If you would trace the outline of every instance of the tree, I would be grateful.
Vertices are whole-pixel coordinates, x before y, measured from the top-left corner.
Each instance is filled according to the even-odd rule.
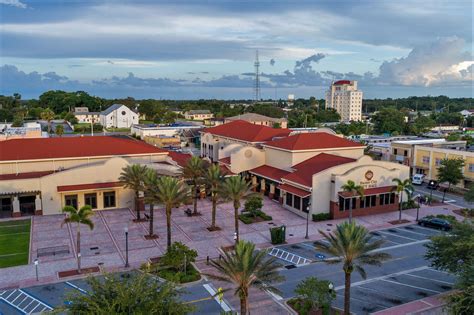
[[[138,273],[121,275],[115,274],[106,274],[105,277],[91,277],[86,280],[90,288],[87,295],[75,290],[66,296],[67,303],[58,311],[66,312],[72,314],[121,314],[126,315],[130,314],[183,315],[192,312],[195,308],[187,304],[183,303],[181,299],[182,291],[178,289],[170,282],[160,282],[146,274]]]
[[[217,270],[218,274],[206,274],[208,277],[216,280],[234,284],[236,287],[234,293],[240,300],[240,314],[245,315],[249,313],[248,301],[250,288],[255,287],[259,289],[277,293],[277,289],[271,286],[271,284],[285,279],[279,275],[278,266],[275,262],[275,257],[268,258],[266,251],[256,251],[254,243],[241,241],[236,244],[234,251],[228,252],[224,252],[223,258],[219,260],[211,260],[211,266]]]
[[[199,196],[200,192],[200,186],[202,182],[203,177],[205,173],[205,166],[204,162],[200,157],[196,156],[192,156],[187,162],[183,169],[183,177],[191,182],[193,194],[192,193],[193,201],[193,214],[196,215],[198,214],[197,207],[197,200]]]
[[[217,203],[220,193],[220,187],[224,180],[224,175],[222,174],[220,166],[216,164],[214,164],[209,167],[205,173],[205,180],[210,192],[211,196],[212,206],[211,222],[210,231],[220,229],[216,225],[216,211]]]
[[[153,239],[158,237],[154,233],[154,204],[159,202],[158,195],[159,191],[158,190],[158,176],[156,171],[152,169],[147,169],[144,178],[145,201],[149,204],[150,208],[149,230],[149,234],[146,238]]]
[[[330,287],[331,282],[326,280],[319,280],[315,277],[309,277],[299,283],[296,288],[295,292],[300,299],[306,304],[310,306],[308,310],[317,310],[318,308],[322,308],[329,309],[331,303],[336,297],[336,292],[332,289]]]
[[[156,184],[157,188],[157,192],[156,197],[159,202],[165,206],[167,226],[167,247],[169,248],[171,245],[171,214],[172,208],[179,207],[181,204],[186,202],[189,196],[189,191],[187,186],[182,182],[175,178],[167,176],[162,176],[164,177],[159,177]]]
[[[141,218],[140,217],[139,193],[145,189],[144,183],[145,175],[148,169],[146,165],[132,164],[134,165],[129,165],[123,168],[119,178],[119,181],[123,183],[125,188],[133,189],[135,193],[135,208],[137,216],[136,222],[140,222]]]
[[[432,119],[429,117],[420,115],[420,116],[415,119],[413,126],[414,132],[417,134],[421,134],[427,132],[436,126],[436,122]]]
[[[396,190],[400,197],[399,208],[399,221],[401,221],[402,214],[403,200],[403,194],[405,193],[409,196],[413,193],[414,189],[414,188],[411,183],[411,180],[409,179],[402,180],[397,178],[393,178],[395,179],[392,179],[392,182],[396,183]]]
[[[354,194],[360,198],[364,198],[364,189],[361,185],[356,185],[354,181],[350,180],[348,180],[346,184],[342,185],[341,187],[344,192],[348,192],[352,194]],[[352,211],[354,207],[352,200],[351,200],[350,204],[349,215],[349,222],[352,222]]]
[[[405,125],[405,115],[400,111],[394,108],[383,108],[375,114],[374,114],[371,120],[374,124],[374,129],[375,133],[379,134],[388,133],[398,132],[400,134],[402,133]]]
[[[24,122],[22,118],[19,116],[14,116],[13,122],[12,123],[12,127],[22,127]]]
[[[466,191],[463,197],[465,201],[469,203],[473,203],[474,201],[474,184],[471,184],[467,192]]]
[[[452,159],[447,158],[441,160],[438,169],[438,173],[437,178],[439,182],[448,182],[448,188],[446,189],[450,191],[451,185],[457,185],[464,177],[463,172],[463,168],[465,164],[464,160],[462,158],[458,158]],[[446,188],[443,194],[442,203],[445,200]]]
[[[55,129],[55,133],[60,137],[64,134],[64,129],[63,125],[57,125]]]
[[[256,196],[249,197],[246,201],[244,206],[245,210],[245,211],[249,212],[255,217],[257,217],[258,212],[260,211],[263,206],[262,197],[258,195],[254,195]]]
[[[90,206],[87,205],[82,207],[78,210],[71,206],[65,206],[62,211],[67,214],[63,221],[61,225],[68,224],[77,223],[77,227],[76,244],[77,255],[78,273],[81,273],[81,258],[80,251],[81,253],[80,240],[80,228],[81,224],[87,225],[92,231],[94,227],[94,224],[91,219],[94,214]]]
[[[235,237],[236,245],[239,241],[239,226],[238,211],[241,206],[241,200],[247,197],[252,194],[251,190],[250,183],[246,182],[244,178],[240,176],[227,177],[221,187],[221,194],[223,198],[227,200],[232,201],[234,208]]]
[[[190,248],[180,242],[174,242],[167,250],[165,254],[160,258],[160,264],[164,266],[170,267],[177,271],[184,271],[186,267],[188,267],[190,263],[194,262],[198,255],[197,251]]]
[[[324,261],[330,264],[343,263],[343,269],[345,276],[344,311],[344,314],[350,315],[350,301],[351,273],[355,270],[361,275],[363,279],[366,279],[366,272],[362,265],[372,265],[381,266],[382,262],[390,258],[389,254],[381,252],[372,252],[379,248],[383,244],[384,240],[378,240],[372,241],[373,236],[364,226],[358,225],[353,222],[347,222],[337,225],[335,233],[327,233],[321,230],[318,232],[324,236],[325,242],[319,242],[315,244],[316,248],[335,257],[334,259]]]
[[[43,111],[42,111],[40,115],[42,120],[46,120],[48,124],[48,135],[51,131],[51,121],[54,119],[55,115],[53,111],[51,109],[47,108]]]

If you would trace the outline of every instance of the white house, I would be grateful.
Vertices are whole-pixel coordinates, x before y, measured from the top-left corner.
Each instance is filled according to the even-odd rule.
[[[100,113],[100,124],[106,128],[130,128],[134,124],[138,124],[139,120],[139,114],[133,111],[126,106],[121,104],[113,104],[105,110]]]
[[[460,114],[464,116],[466,118],[471,117],[469,116],[474,115],[474,109],[465,109],[467,110],[460,111]]]
[[[100,117],[100,112],[89,112],[89,109],[86,107],[75,107],[73,113],[79,123],[99,123]]]

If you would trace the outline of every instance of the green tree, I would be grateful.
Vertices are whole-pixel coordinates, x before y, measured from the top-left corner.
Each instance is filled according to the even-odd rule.
[[[336,297],[336,291],[330,288],[331,282],[326,280],[319,280],[315,277],[309,277],[302,281],[298,284],[295,290],[296,295],[307,305],[310,307],[308,311],[315,310],[321,308],[325,309],[327,314],[332,302]]]
[[[464,160],[461,158],[450,159],[446,158],[441,160],[438,169],[438,173],[437,178],[439,182],[448,182],[448,189],[449,191],[452,185],[457,185],[460,181],[464,179],[463,168],[465,164]],[[446,188],[443,194],[442,203],[445,200]]]
[[[471,184],[467,192],[466,191],[463,197],[465,201],[469,203],[473,203],[474,201],[474,184]]]
[[[167,250],[165,254],[160,258],[160,263],[164,266],[170,267],[177,271],[183,271],[193,262],[194,262],[198,255],[197,251],[190,248],[180,242],[174,242]]]
[[[352,223],[346,221],[338,225],[334,233],[327,233],[321,230],[318,232],[324,236],[325,242],[319,242],[315,245],[318,250],[336,257],[334,259],[326,260],[328,264],[342,263],[345,276],[344,305],[344,315],[350,315],[350,301],[351,273],[355,270],[361,275],[363,279],[366,279],[366,272],[362,265],[370,265],[381,266],[382,262],[390,258],[389,254],[381,252],[372,252],[380,247],[384,241],[380,239],[373,241],[373,235],[363,226]]]
[[[65,206],[62,211],[67,214],[63,221],[61,225],[68,224],[77,223],[76,240],[77,259],[78,273],[81,273],[81,261],[80,232],[80,228],[81,224],[87,225],[92,231],[94,227],[94,224],[91,218],[94,214],[90,206],[87,205],[82,207],[78,210],[71,206]]]
[[[66,295],[66,304],[58,310],[70,314],[118,314],[127,315],[131,314],[182,315],[192,312],[195,308],[187,304],[182,302],[181,296],[183,292],[175,287],[171,282],[160,282],[151,277],[146,274],[138,273],[122,276],[115,274],[106,274],[105,277],[91,277],[86,280],[90,288],[87,295],[75,290]]]
[[[240,301],[240,314],[245,315],[249,314],[249,307],[248,303],[249,293],[249,288],[254,287],[263,290],[277,293],[279,291],[270,284],[280,281],[284,279],[278,272],[278,266],[275,262],[275,258],[268,258],[266,251],[256,251],[254,243],[243,241],[239,241],[235,247],[235,251],[229,252],[224,252],[223,258],[219,260],[211,260],[211,266],[215,268],[218,274],[206,274],[208,277],[216,280],[234,284],[236,288],[233,294],[239,297]]]
[[[123,168],[119,178],[119,181],[123,183],[125,188],[133,189],[135,193],[135,208],[137,216],[136,221],[140,222],[141,218],[140,217],[140,203],[139,205],[140,191],[145,191],[145,185],[144,181],[148,168],[144,165],[132,164],[134,165],[129,165]]]
[[[221,171],[220,165],[214,164],[209,167],[205,173],[205,181],[211,195],[212,206],[211,217],[211,223],[210,230],[215,230],[220,229],[216,225],[216,212],[217,204],[220,194],[220,188],[225,178]]]
[[[154,233],[154,204],[159,202],[158,193],[159,195],[158,186],[158,177],[157,172],[153,169],[147,169],[144,178],[144,185],[145,201],[149,204],[150,210],[149,229],[149,233],[148,238],[153,239],[157,237]]]
[[[393,178],[395,179],[392,179],[392,182],[396,183],[396,190],[400,197],[399,204],[399,221],[401,221],[403,204],[403,194],[405,193],[409,196],[414,192],[414,188],[411,183],[411,180],[409,179],[402,180],[397,178]]]
[[[413,124],[415,134],[421,134],[429,131],[434,127],[436,126],[436,122],[432,119],[429,117],[420,115],[420,116],[416,118]]]
[[[53,111],[51,109],[47,108],[46,109],[42,111],[40,115],[42,120],[43,120],[47,121],[48,125],[48,134],[51,133],[51,121],[54,119],[55,115]]]
[[[362,186],[355,184],[355,182],[351,180],[348,180],[346,184],[342,185],[341,188],[344,192],[348,192],[357,196],[360,198],[364,198],[364,189]],[[349,222],[352,222],[352,211],[354,207],[353,201],[351,198],[349,213]]]
[[[382,108],[380,111],[373,115],[372,119],[371,119],[374,125],[374,131],[378,134],[399,132],[397,133],[402,134],[405,124],[405,117],[404,113],[394,108]]]
[[[171,247],[171,219],[172,209],[178,207],[183,203],[187,202],[189,195],[189,189],[183,182],[178,180],[178,179],[167,176],[163,176],[158,178],[156,185],[157,185],[157,192],[156,196],[158,201],[165,206],[167,226],[167,248]]]
[[[63,125],[57,125],[55,129],[56,136],[57,134],[60,138],[64,133],[64,129]]]
[[[183,174],[184,178],[190,181],[192,187],[193,195],[192,193],[193,201],[193,214],[196,215],[198,214],[197,207],[197,201],[199,197],[200,193],[200,187],[203,182],[203,179],[205,172],[206,167],[204,162],[201,158],[197,156],[192,156],[187,162],[183,169]]]
[[[262,209],[263,205],[263,201],[261,196],[257,195],[250,197],[246,200],[244,207],[245,211],[249,212],[255,217],[257,217],[258,212]]]
[[[12,127],[22,127],[24,122],[22,118],[19,116],[14,116],[13,122],[12,123]]]
[[[223,199],[233,202],[234,212],[235,233],[235,237],[236,245],[239,241],[239,224],[238,211],[241,206],[241,200],[251,195],[252,193],[250,183],[246,182],[244,178],[240,176],[233,176],[225,179],[225,180],[221,187],[220,193]]]

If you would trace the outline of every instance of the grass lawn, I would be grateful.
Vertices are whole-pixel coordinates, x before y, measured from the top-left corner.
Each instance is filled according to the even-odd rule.
[[[31,220],[27,219],[25,220],[17,220],[0,222],[0,268],[9,267],[19,265],[28,264]]]

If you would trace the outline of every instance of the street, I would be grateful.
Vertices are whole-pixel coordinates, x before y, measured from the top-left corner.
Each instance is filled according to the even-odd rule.
[[[473,206],[472,204],[470,205],[466,202],[462,196],[450,193],[446,193],[445,200],[445,202],[449,203],[455,206],[462,208],[468,208]],[[427,188],[426,185],[412,185],[415,189],[414,196],[418,194],[424,195],[426,196],[430,196],[431,191],[432,192],[432,196],[441,201],[443,197],[443,193],[442,191],[432,190]]]

